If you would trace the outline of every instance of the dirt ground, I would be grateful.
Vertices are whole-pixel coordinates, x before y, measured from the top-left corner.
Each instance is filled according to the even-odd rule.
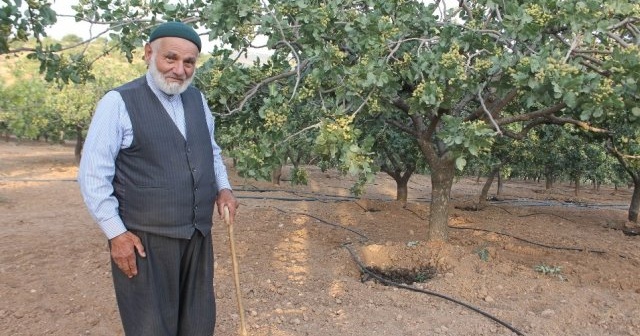
[[[468,177],[454,182],[451,198],[449,245],[425,244],[430,192],[429,176],[415,176],[410,183],[408,204],[395,203],[395,183],[381,174],[362,199],[349,198],[350,179],[332,171],[324,172],[311,168],[308,186],[275,185],[238,178],[231,170],[232,183],[241,202],[234,233],[240,269],[241,292],[250,335],[394,335],[640,335],[640,236],[626,236],[620,229],[625,223],[632,190],[603,186],[598,190],[584,189],[577,198],[568,184],[546,191],[543,183],[507,181],[499,200],[480,212],[461,210],[478,196],[482,183]],[[123,335],[112,286],[106,240],[87,212],[79,194],[72,146],[0,142],[0,335]],[[215,278],[218,313],[216,335],[236,335],[239,322],[226,227],[218,218],[214,228]],[[414,269],[435,268],[434,278],[402,288],[383,284],[363,276],[357,262],[369,267]],[[424,280],[425,274],[416,271],[416,280]]]

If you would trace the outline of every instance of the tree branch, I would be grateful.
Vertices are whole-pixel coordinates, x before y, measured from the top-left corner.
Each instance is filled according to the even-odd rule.
[[[606,129],[595,127],[588,123],[570,118],[564,117],[557,117],[552,115],[547,117],[553,124],[563,125],[566,124],[571,124],[576,126],[584,130],[592,133],[601,134],[612,134],[612,132]]]
[[[253,97],[261,87],[268,84],[278,80],[292,76],[297,74],[299,70],[296,69],[267,78],[257,84],[250,90],[245,94],[238,107],[226,113],[222,114],[216,114],[222,116],[227,116],[233,114],[242,110],[247,101]],[[305,60],[301,63],[300,68],[306,68],[310,62],[308,60]]]
[[[485,87],[481,87],[478,92],[478,97],[481,104],[481,106],[487,116],[491,122],[496,131],[499,135],[502,135],[502,132],[493,117],[491,113],[486,106],[484,100],[482,96],[482,92],[484,88]]]
[[[541,118],[545,118],[563,109],[567,106],[564,102],[555,105],[532,112],[514,116],[508,117],[503,118],[496,121],[498,125],[504,125],[516,122],[527,121],[536,119]]]

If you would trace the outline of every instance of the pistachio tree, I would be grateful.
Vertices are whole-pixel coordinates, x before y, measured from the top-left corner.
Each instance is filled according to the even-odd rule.
[[[463,168],[468,158],[491,145],[495,136],[522,138],[531,130],[544,124],[571,124],[591,132],[611,134],[595,123],[615,115],[632,116],[636,110],[634,63],[627,58],[637,59],[637,28],[640,6],[626,1],[510,1],[462,1],[447,9],[446,2],[392,1],[315,1],[261,2],[246,0],[217,2],[207,19],[213,35],[237,51],[256,46],[254,37],[259,34],[266,36],[266,45],[280,57],[287,56],[290,64],[274,75],[266,75],[259,83],[286,81],[290,87],[285,97],[291,100],[302,88],[314,94],[307,98],[318,102],[324,114],[319,120],[316,145],[322,153],[341,157],[353,170],[370,168],[372,157],[367,142],[356,141],[369,130],[358,128],[362,120],[378,118],[415,140],[430,169],[432,188],[428,240],[446,240],[449,196],[456,169]],[[243,110],[258,86],[249,86],[239,104],[225,108],[230,114]],[[283,108],[279,113],[290,113],[291,109]],[[386,104],[394,109],[379,109]]]

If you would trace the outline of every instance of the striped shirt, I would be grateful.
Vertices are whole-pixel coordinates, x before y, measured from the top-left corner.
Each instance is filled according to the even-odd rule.
[[[115,163],[119,150],[128,148],[133,140],[133,133],[131,121],[124,102],[118,92],[110,90],[98,103],[84,145],[78,175],[78,179],[82,195],[91,215],[109,239],[113,238],[127,231],[118,211],[118,201],[114,195],[112,183],[115,173]],[[148,72],[146,78],[151,89],[158,98],[182,134],[186,134],[185,126],[184,111],[180,95],[167,95],[158,89]],[[212,144],[214,161],[214,167],[218,189],[231,189],[224,163],[221,156],[221,150],[214,138],[214,119],[204,97],[202,97],[206,120]]]

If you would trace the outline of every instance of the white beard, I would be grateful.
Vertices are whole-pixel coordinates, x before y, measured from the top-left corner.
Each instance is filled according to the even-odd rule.
[[[192,76],[184,80],[181,84],[176,82],[168,82],[165,78],[163,74],[158,71],[156,64],[155,53],[149,64],[149,71],[156,85],[160,90],[168,95],[172,95],[179,94],[183,93],[188,87],[191,83],[195,75],[195,69]]]

